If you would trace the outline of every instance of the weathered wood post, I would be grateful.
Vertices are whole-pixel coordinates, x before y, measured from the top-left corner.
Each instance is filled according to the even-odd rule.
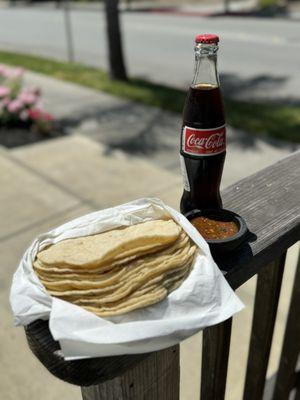
[[[299,255],[293,290],[291,300],[282,349],[278,373],[277,374],[273,400],[283,400],[288,399],[291,391],[295,385],[297,380],[296,366],[300,353],[300,315],[299,311],[300,299],[300,255]],[[299,381],[299,385],[296,399],[300,398],[300,378]],[[299,371],[298,376],[299,378]]]
[[[285,252],[279,259],[271,263],[258,273],[252,328],[249,350],[248,361],[244,391],[244,400],[250,400],[254,399],[259,400],[263,398],[264,388],[272,340],[276,317],[282,280],[286,256]]]
[[[111,79],[127,80],[127,76],[124,58],[122,44],[121,31],[120,26],[118,5],[119,1],[117,0],[105,0],[106,27],[107,35],[107,44],[109,60],[109,65],[110,75]]]
[[[83,400],[175,400],[179,400],[179,383],[180,379],[179,358],[179,345],[160,351],[152,353],[146,359],[113,380],[107,381],[101,384],[88,387],[81,387]]]
[[[232,321],[232,317],[222,323],[208,328],[203,331],[202,361],[201,378],[201,393],[200,400],[217,400],[224,399],[225,396],[227,373],[230,344]]]

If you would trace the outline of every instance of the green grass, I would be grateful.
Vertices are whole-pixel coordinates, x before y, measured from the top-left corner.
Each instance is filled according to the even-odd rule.
[[[127,82],[115,81],[111,81],[106,72],[95,68],[89,67],[79,64],[74,64],[33,56],[0,51],[0,62],[21,67],[57,78],[75,83],[114,95],[175,112],[182,112],[185,96],[185,92],[181,90],[166,86],[155,84],[139,79],[132,79]],[[268,103],[260,103],[248,102],[225,99],[226,115],[228,123],[233,126],[261,136],[270,136],[279,139],[296,142],[300,142],[300,105],[283,105]]]
[[[280,2],[279,0],[259,0],[258,5],[261,9],[269,8],[272,7],[277,6],[281,3]]]

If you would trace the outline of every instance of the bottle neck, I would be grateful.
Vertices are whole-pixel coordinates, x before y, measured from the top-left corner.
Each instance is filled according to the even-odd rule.
[[[218,73],[217,68],[217,56],[218,46],[214,44],[202,44],[198,43],[195,47],[195,68],[194,77],[192,83],[192,87],[196,87],[199,86],[203,88],[219,87],[220,85]]]

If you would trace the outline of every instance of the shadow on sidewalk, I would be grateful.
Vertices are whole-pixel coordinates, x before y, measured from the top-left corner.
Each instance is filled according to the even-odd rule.
[[[230,100],[234,100],[242,102],[248,102],[265,105],[300,106],[300,94],[296,90],[293,96],[280,96],[276,97],[274,93],[274,87],[279,94],[284,85],[289,81],[289,76],[275,76],[263,74],[246,79],[234,74],[227,73],[223,75],[221,72],[220,76],[221,86],[225,99]]]
[[[246,17],[269,18],[282,17],[286,18],[290,17],[290,15],[289,10],[287,6],[276,6],[272,7],[269,7],[264,9],[258,10],[255,9],[246,11],[231,11],[211,14],[210,17],[227,17],[225,16],[234,17]]]
[[[181,112],[184,103],[185,91],[136,79],[135,84],[139,82],[151,91],[161,108],[157,107],[150,107],[137,102],[120,100],[116,105],[95,106],[84,109],[76,110],[71,117],[61,119],[59,123],[67,132],[71,133],[77,131],[94,139],[106,145],[109,150],[119,149],[129,154],[150,157],[157,153],[167,153],[179,148],[179,142],[181,126]],[[295,150],[299,145],[295,143],[273,139],[264,134],[250,134],[245,131],[247,127],[268,127],[273,135],[283,139],[286,133],[298,137],[300,129],[299,119],[293,114],[294,119],[280,109],[276,113],[276,103],[266,99],[251,101],[246,99],[255,98],[255,93],[259,92],[267,96],[274,86],[279,87],[285,83],[288,78],[283,76],[279,77],[259,75],[249,79],[243,79],[233,74],[225,74],[220,77],[224,91],[228,125],[239,128],[230,130],[228,141],[243,149],[256,148],[259,139],[274,147]],[[285,98],[277,101],[278,107],[290,105],[295,106],[300,106],[300,99]],[[172,108],[179,113],[164,110],[172,102]]]
[[[287,18],[291,17],[288,5],[282,5],[267,7],[262,9],[258,9],[254,6],[252,9],[242,10],[206,11],[196,10],[185,10],[184,8],[176,6],[165,6],[157,7],[153,6],[143,7],[134,8],[129,6],[121,11],[128,13],[148,12],[149,13],[178,15],[196,17],[246,17],[269,18],[273,18],[277,17],[282,18]]]

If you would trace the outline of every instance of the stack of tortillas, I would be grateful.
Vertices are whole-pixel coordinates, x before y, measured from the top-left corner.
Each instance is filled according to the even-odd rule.
[[[188,275],[192,265],[196,247],[182,228],[177,223],[171,220],[152,220],[128,227],[116,229],[95,235],[65,240],[44,249],[38,253],[34,265],[34,269],[42,283],[50,294],[80,306],[100,316],[111,316],[121,314],[159,302],[179,286]]]

